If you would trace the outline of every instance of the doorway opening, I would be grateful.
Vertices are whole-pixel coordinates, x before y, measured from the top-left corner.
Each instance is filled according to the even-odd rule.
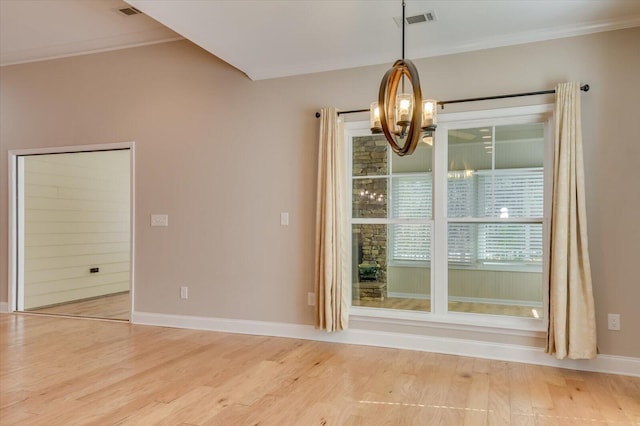
[[[12,167],[10,171],[10,212],[11,230],[9,299],[11,311],[129,321],[133,304],[133,143],[115,144],[35,150],[13,151],[9,153]]]

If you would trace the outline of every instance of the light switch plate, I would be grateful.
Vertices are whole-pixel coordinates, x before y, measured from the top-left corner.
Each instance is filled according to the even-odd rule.
[[[151,217],[151,226],[168,226],[168,215],[164,214],[152,214]]]
[[[282,212],[281,215],[281,225],[284,226],[288,226],[289,224],[289,216],[288,212]]]

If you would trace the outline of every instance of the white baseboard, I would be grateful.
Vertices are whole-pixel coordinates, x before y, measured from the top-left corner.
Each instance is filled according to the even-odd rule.
[[[594,360],[559,360],[545,353],[543,349],[534,347],[441,337],[354,329],[350,329],[334,333],[320,331],[309,325],[204,317],[160,314],[144,312],[133,312],[131,318],[132,324],[160,326],[234,333],[271,336],[349,344],[374,346],[430,352],[548,366],[578,370],[616,374],[640,377],[640,358],[625,357],[599,354]]]
[[[449,296],[448,299],[449,301],[469,303],[481,303],[501,305],[516,306],[521,306],[530,307],[530,306],[542,308],[543,307],[543,303],[539,301],[528,301],[509,299],[483,298],[466,297],[456,296]]]
[[[0,313],[9,313],[9,306],[8,302],[0,302]]]
[[[426,294],[415,293],[397,292],[387,292],[387,297],[400,298],[411,299],[426,300],[430,300],[430,295]]]

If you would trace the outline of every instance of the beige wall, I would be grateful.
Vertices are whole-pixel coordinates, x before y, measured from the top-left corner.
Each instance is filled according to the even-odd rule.
[[[320,107],[365,108],[374,97],[387,65],[255,82],[186,41],[0,68],[1,210],[0,229],[7,230],[7,149],[136,140],[136,311],[313,324],[313,308],[306,306],[306,293],[312,290],[314,215],[318,122],[313,115]],[[640,28],[476,52],[416,61],[425,93],[440,100],[544,89],[563,81],[580,80],[590,83],[593,89],[583,96],[583,123],[588,195],[587,206],[600,352],[640,357],[640,339],[638,335],[640,288],[634,269],[640,242],[636,220],[640,206],[640,172],[635,163],[640,156],[636,124],[640,57],[637,53]],[[535,97],[446,107],[450,111],[552,102],[553,97]],[[0,300],[6,300],[7,237],[3,230],[0,245]],[[622,332],[606,332],[606,313],[622,314]],[[170,227],[150,228],[150,213],[168,213]],[[186,302],[179,299],[179,285],[190,286],[190,299]],[[279,212],[290,212],[290,227],[279,225]],[[406,326],[402,331],[425,334],[430,330]],[[353,327],[373,327],[367,323],[352,321]],[[486,339],[507,339],[494,334]],[[384,329],[400,330],[391,324]]]
[[[121,292],[129,290],[130,231],[129,227],[130,213],[130,150],[24,156],[24,308],[28,309]],[[92,267],[99,267],[99,273],[89,273]]]

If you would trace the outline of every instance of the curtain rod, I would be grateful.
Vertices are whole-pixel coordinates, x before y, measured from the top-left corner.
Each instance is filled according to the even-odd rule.
[[[499,99],[519,97],[528,96],[540,95],[545,94],[552,94],[556,92],[554,89],[540,91],[530,92],[502,95],[483,97],[442,101],[436,102],[443,110],[445,105],[450,104],[470,102]],[[339,111],[337,115],[356,113],[368,112],[370,109],[360,109],[356,110]],[[586,84],[580,87],[580,91],[588,92],[590,88],[589,84]],[[316,118],[320,118],[320,112],[315,113]]]

